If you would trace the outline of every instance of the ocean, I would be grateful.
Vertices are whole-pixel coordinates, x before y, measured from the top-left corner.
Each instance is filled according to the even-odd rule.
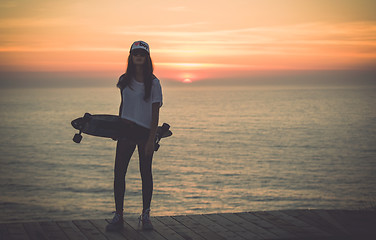
[[[164,102],[160,115],[160,123],[170,123],[173,136],[162,140],[160,149],[154,156],[153,164],[154,190],[151,212],[153,216],[289,209],[358,209],[375,207],[376,198],[376,87],[320,86],[196,86],[187,84],[180,86],[163,86]],[[26,88],[0,89],[0,222],[110,218],[114,210],[113,191],[113,167],[116,144],[114,140],[84,135],[81,144],[73,143],[72,138],[76,132],[70,125],[71,120],[81,116],[86,112],[93,114],[117,114],[120,101],[119,91],[115,88],[98,88]],[[135,151],[126,178],[125,213],[134,216],[140,214],[142,208],[141,187],[137,151]]]

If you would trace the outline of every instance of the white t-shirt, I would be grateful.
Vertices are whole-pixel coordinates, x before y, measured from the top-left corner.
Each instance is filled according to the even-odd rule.
[[[163,103],[162,91],[161,87],[160,82],[157,78],[154,78],[152,84],[151,93],[150,98],[145,101],[144,98],[145,92],[144,87],[144,83],[137,82],[134,78],[131,82],[130,85],[123,89],[122,94],[123,101],[122,106],[122,112],[121,117],[129,120],[139,125],[149,129],[151,128],[152,114],[152,104],[158,102],[159,102],[161,107]]]

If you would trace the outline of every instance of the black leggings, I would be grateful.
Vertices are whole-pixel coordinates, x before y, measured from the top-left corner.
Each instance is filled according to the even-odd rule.
[[[114,194],[116,210],[117,213],[123,212],[124,199],[125,189],[125,177],[130,160],[137,145],[138,148],[139,158],[139,167],[141,175],[142,183],[143,210],[150,208],[151,201],[152,197],[153,188],[152,167],[152,159],[153,155],[146,157],[145,154],[145,146],[148,136],[149,131],[143,128],[141,129],[137,127],[132,135],[137,136],[136,140],[122,139],[118,140],[117,144],[115,161],[114,176]]]

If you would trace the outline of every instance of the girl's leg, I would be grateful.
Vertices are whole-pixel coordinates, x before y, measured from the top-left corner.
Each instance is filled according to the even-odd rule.
[[[152,161],[153,155],[148,157],[145,157],[145,144],[139,144],[138,146],[139,160],[139,166],[141,175],[142,183],[143,208],[143,212],[144,211],[150,208],[152,196],[153,188],[152,167]]]
[[[136,146],[136,144],[126,140],[118,140],[117,144],[115,161],[114,174],[114,194],[116,210],[117,213],[122,215],[123,211],[124,200],[125,186],[125,177],[127,170],[129,162],[134,151]]]

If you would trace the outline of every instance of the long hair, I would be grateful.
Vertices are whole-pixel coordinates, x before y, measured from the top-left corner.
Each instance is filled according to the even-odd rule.
[[[155,77],[153,73],[154,67],[153,69],[153,64],[151,58],[149,54],[146,54],[146,58],[143,67],[144,84],[145,92],[144,99],[145,101],[149,99],[151,95],[152,82]],[[119,80],[116,86],[122,90],[128,86],[130,87],[131,81],[135,76],[135,66],[132,59],[132,55],[130,54],[129,53],[128,59],[128,63],[127,68],[125,73],[119,77]]]

